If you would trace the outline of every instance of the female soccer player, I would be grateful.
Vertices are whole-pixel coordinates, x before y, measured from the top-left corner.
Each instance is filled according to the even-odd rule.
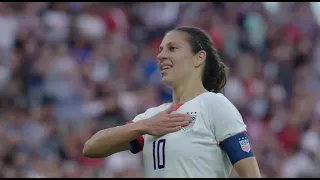
[[[133,154],[143,150],[145,178],[224,178],[229,177],[233,166],[240,177],[260,177],[260,172],[249,142],[249,138],[246,132],[246,127],[240,114],[236,108],[221,92],[226,83],[226,67],[221,60],[208,35],[200,29],[191,27],[180,27],[168,32],[163,39],[159,49],[158,59],[163,81],[168,86],[173,89],[173,103],[168,103],[152,108],[137,116],[129,124],[99,131],[85,143],[83,151],[84,155],[91,158],[102,158],[121,151],[130,150]]]

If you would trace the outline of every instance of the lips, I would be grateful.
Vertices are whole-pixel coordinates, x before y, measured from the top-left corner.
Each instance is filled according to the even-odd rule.
[[[161,64],[160,67],[160,71],[162,72],[172,68],[173,66],[169,64]]]

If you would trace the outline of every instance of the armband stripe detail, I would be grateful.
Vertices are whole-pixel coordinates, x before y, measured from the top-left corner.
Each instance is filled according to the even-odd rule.
[[[233,165],[237,162],[245,158],[254,156],[254,154],[249,141],[249,137],[247,133],[248,132],[242,132],[240,133],[227,138],[219,144],[222,150],[226,152],[230,160]]]

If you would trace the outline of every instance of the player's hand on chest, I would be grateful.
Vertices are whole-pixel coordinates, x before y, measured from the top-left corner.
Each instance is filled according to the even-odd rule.
[[[212,147],[214,138],[211,133],[208,129],[205,118],[207,117],[204,113],[197,109],[188,111],[188,110],[181,109],[175,113],[181,113],[189,115],[191,118],[192,122],[188,125],[177,131],[160,136],[146,135],[144,137],[144,147],[143,151],[145,162],[148,167],[153,167],[154,170],[160,170],[171,164],[176,164],[173,162],[179,162],[182,160],[191,160],[197,156],[202,155],[197,152],[202,149],[208,149],[208,143],[210,148]]]
[[[146,130],[146,134],[156,137],[164,136],[164,135],[179,131],[180,130],[185,127],[190,125],[192,122],[192,117],[189,115],[185,113],[171,113],[170,110],[166,110],[156,114],[142,122]]]
[[[161,145],[161,147],[163,143],[165,145],[164,147],[166,151],[168,151],[172,152],[177,151],[186,150],[186,148],[191,148],[194,146],[198,146],[204,141],[209,139],[210,142],[212,138],[213,138],[208,130],[206,126],[205,121],[203,121],[203,115],[201,111],[186,111],[184,112],[180,112],[178,113],[183,113],[188,115],[191,117],[191,121],[192,120],[190,124],[175,132],[170,133],[160,136],[145,135],[145,146],[149,147],[150,148],[155,146],[157,149],[157,145]]]

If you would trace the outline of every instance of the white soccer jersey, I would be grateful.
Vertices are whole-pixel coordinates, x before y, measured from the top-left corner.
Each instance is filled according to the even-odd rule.
[[[143,135],[143,140],[140,136],[140,148],[143,149],[144,167],[145,178],[224,178],[229,177],[232,169],[232,165],[227,155],[219,146],[220,142],[233,135],[246,131],[246,127],[239,112],[233,104],[223,95],[219,93],[206,92],[176,108],[172,113],[181,113],[190,114],[193,118],[193,122],[188,126],[177,132],[167,134],[161,137],[156,137],[149,135]],[[132,121],[134,122],[151,117],[160,112],[170,107],[170,103],[149,109],[144,113],[139,115]]]

